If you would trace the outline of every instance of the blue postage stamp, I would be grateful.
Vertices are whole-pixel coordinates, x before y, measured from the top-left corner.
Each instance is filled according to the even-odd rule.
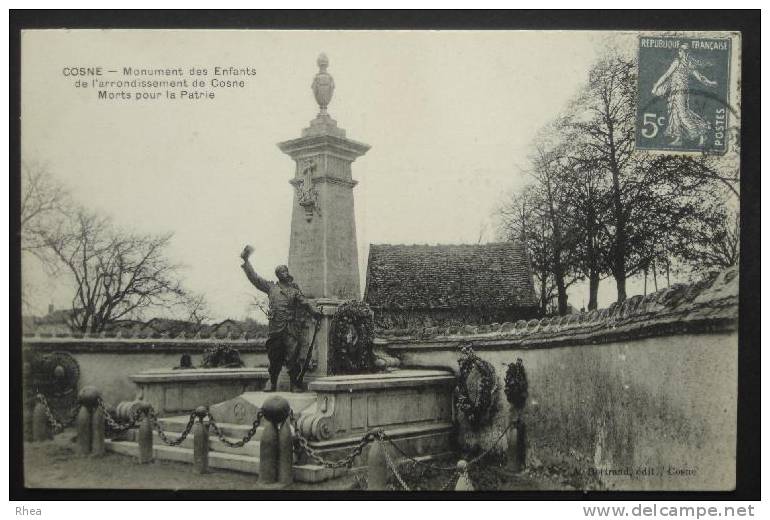
[[[636,149],[649,150],[723,154],[727,151],[730,77],[731,42],[730,38],[705,38],[682,36],[640,36],[639,41],[638,66],[638,93],[636,123]]]

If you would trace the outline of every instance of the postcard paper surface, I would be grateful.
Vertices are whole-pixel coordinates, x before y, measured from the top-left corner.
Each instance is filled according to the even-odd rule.
[[[21,230],[24,335],[25,485],[30,488],[442,490],[731,490],[735,486],[740,208],[740,34],[719,32],[135,30],[25,30],[22,34],[22,115]]]

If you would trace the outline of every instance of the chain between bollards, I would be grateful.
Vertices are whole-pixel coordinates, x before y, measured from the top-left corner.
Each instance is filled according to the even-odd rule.
[[[46,398],[42,393],[37,393],[35,397],[36,404],[33,410],[33,440],[40,441],[51,437],[50,433],[57,434],[74,423],[77,417],[80,408],[79,404],[74,407],[70,413],[70,415],[64,422],[57,419],[50,407]],[[50,427],[50,432],[46,430]]]
[[[253,421],[251,429],[247,433],[240,441],[230,441],[221,430],[211,414],[207,412],[207,416],[209,421],[209,425],[221,442],[232,448],[241,448],[252,439],[260,425],[263,415],[261,409],[257,414],[257,418]]]
[[[360,456],[366,446],[376,440],[383,433],[383,429],[376,429],[365,433],[347,456],[340,460],[334,461],[329,461],[320,456],[309,444],[309,442],[302,434],[296,423],[296,419],[292,411],[289,418],[292,424],[297,445],[303,451],[318,464],[327,468],[332,469],[347,467],[351,467],[356,457]]]

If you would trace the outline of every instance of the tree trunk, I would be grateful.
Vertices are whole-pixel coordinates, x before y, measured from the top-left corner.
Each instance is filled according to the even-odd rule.
[[[567,300],[566,287],[564,281],[564,276],[559,268],[554,274],[557,288],[557,292],[558,312],[560,316],[565,316],[567,309]]]
[[[597,310],[598,306],[598,291],[600,282],[600,278],[599,273],[591,273],[589,277],[589,295],[588,310],[590,311]]]
[[[609,149],[609,160],[612,179],[612,189],[613,211],[615,219],[616,229],[614,259],[614,274],[617,286],[617,302],[622,303],[627,298],[626,287],[626,255],[627,241],[623,201],[621,196],[620,175],[620,167],[617,161],[617,152],[614,141],[613,126],[611,122],[608,122]]]
[[[616,281],[617,289],[617,302],[621,303],[627,299],[626,286],[626,276],[624,272],[621,274],[616,274],[614,277]]]

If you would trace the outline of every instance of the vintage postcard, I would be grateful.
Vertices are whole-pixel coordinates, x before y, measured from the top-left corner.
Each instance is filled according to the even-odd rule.
[[[21,33],[21,193],[20,218],[23,334],[19,346],[23,356],[24,486],[29,489],[393,491],[730,491],[736,487],[741,166],[741,33],[724,31],[229,30],[27,29]]]

